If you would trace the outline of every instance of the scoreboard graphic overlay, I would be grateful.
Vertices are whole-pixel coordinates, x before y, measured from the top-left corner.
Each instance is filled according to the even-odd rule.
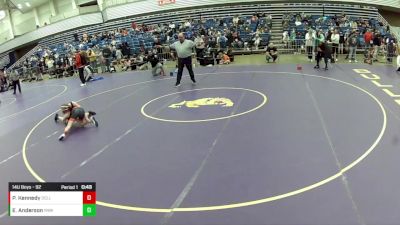
[[[9,182],[8,202],[9,206],[8,211],[9,216],[89,216],[96,216],[96,183],[92,182],[88,183],[30,183],[21,183]]]

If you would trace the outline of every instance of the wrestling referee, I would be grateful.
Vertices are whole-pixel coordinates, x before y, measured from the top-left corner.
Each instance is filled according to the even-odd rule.
[[[194,42],[190,40],[185,40],[185,37],[183,33],[179,33],[178,37],[179,41],[177,41],[171,45],[169,46],[172,48],[176,50],[178,58],[178,72],[175,87],[179,87],[181,82],[182,74],[185,65],[188,70],[193,84],[197,84],[195,79],[194,74],[192,67],[192,51],[195,46]]]

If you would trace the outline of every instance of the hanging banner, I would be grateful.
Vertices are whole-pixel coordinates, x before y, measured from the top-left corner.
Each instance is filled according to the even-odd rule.
[[[172,4],[176,2],[176,0],[157,0],[159,6],[162,6],[168,4]]]

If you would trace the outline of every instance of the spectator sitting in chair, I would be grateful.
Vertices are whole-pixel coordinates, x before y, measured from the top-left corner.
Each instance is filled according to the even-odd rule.
[[[143,53],[140,53],[136,58],[135,63],[136,61],[137,68],[140,70],[147,70],[148,68],[147,61],[148,63],[147,59],[147,55],[146,57]]]
[[[261,39],[259,35],[260,34],[256,34],[253,40],[254,42],[255,49],[258,50],[259,44],[260,46]]]
[[[127,71],[130,66],[131,68],[131,59],[127,58],[128,59],[125,59],[123,64],[122,71]]]
[[[151,51],[148,58],[150,63],[152,67],[152,75],[155,76],[160,75],[165,76],[165,71],[162,64],[159,59],[157,55],[154,55]]]
[[[278,57],[278,53],[277,48],[272,44],[274,43],[270,43],[267,48],[266,51],[266,60],[269,64],[270,59],[274,59],[273,60],[274,63]]]
[[[230,57],[225,53],[221,51],[222,52],[220,52],[218,57],[220,58],[219,64],[230,64],[231,62]]]

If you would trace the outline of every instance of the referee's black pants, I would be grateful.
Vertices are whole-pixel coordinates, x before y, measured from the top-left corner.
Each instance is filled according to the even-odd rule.
[[[82,84],[85,84],[86,82],[84,75],[84,67],[80,67],[82,68],[78,68],[79,76],[80,79]]]
[[[326,67],[327,69],[328,59],[332,58],[327,54],[326,54],[323,52],[317,52],[316,59],[317,65],[319,68],[320,64],[319,66],[321,59],[324,59],[325,65],[325,69]]]
[[[182,76],[184,65],[188,69],[191,79],[193,82],[197,82],[195,80],[194,73],[192,67],[192,61],[191,57],[186,57],[188,58],[178,58],[178,71],[176,85],[180,84]]]

